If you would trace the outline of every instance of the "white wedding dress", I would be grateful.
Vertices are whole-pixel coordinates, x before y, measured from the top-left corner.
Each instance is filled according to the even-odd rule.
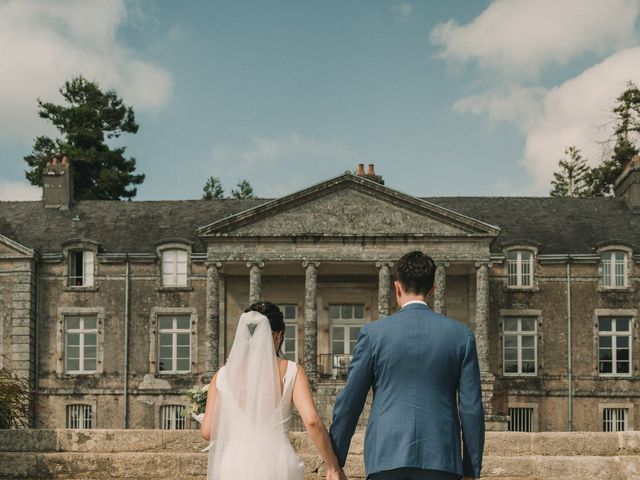
[[[304,463],[296,454],[289,441],[288,434],[292,417],[292,394],[297,372],[297,365],[289,360],[282,384],[282,388],[269,322],[267,318],[256,312],[244,313],[239,322],[235,340],[226,365],[219,371],[216,381],[218,394],[213,422],[211,447],[209,451],[208,480],[304,480]]]

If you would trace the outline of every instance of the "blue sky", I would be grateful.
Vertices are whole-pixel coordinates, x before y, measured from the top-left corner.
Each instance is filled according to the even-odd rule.
[[[29,152],[35,135],[56,133],[37,117],[35,98],[58,101],[57,88],[70,76],[81,73],[108,88],[115,88],[135,110],[141,131],[120,140],[147,178],[136,197],[143,200],[199,198],[207,176],[219,176],[228,192],[240,179],[248,179],[259,196],[271,197],[286,194],[355,168],[357,163],[373,163],[390,187],[419,196],[496,195],[546,195],[551,174],[566,145],[577,144],[593,164],[603,155],[598,141],[608,137],[608,110],[628,79],[640,83],[639,0],[499,0],[495,1],[393,0],[122,2],[118,0],[55,2],[8,1],[0,2],[0,68],[9,75],[0,84],[0,168],[0,200],[38,198],[39,192],[25,184],[23,156]]]

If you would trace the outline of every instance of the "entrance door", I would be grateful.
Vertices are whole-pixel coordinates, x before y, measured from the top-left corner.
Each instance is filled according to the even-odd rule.
[[[336,305],[330,305],[330,350],[331,356],[332,376],[335,378],[346,375],[346,374],[357,339],[364,321],[364,304],[338,304]]]

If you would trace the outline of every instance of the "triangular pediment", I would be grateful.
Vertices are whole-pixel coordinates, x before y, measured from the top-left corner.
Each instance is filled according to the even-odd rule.
[[[35,254],[34,250],[24,246],[17,242],[1,234],[0,235],[0,258],[8,258],[23,257],[30,258],[34,256]]]
[[[496,236],[499,232],[498,228],[412,196],[402,193],[361,177],[346,173],[340,176],[292,194],[227,217],[200,228],[197,232],[202,236],[258,236],[262,237],[337,236],[435,236],[439,237],[472,236]]]

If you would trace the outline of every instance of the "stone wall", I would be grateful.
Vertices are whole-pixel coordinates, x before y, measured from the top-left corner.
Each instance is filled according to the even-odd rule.
[[[207,445],[196,431],[126,430],[0,430],[0,479],[117,479],[144,480],[149,479],[202,480],[206,478],[207,454],[200,451]],[[482,478],[494,480],[630,480],[640,478],[640,432],[610,433],[536,433],[532,434],[491,432],[487,434]],[[296,450],[304,460],[307,468],[306,480],[319,480],[325,473],[320,459],[305,433],[293,433],[290,438]],[[363,479],[363,436],[358,432],[353,440],[346,471],[350,479]]]

